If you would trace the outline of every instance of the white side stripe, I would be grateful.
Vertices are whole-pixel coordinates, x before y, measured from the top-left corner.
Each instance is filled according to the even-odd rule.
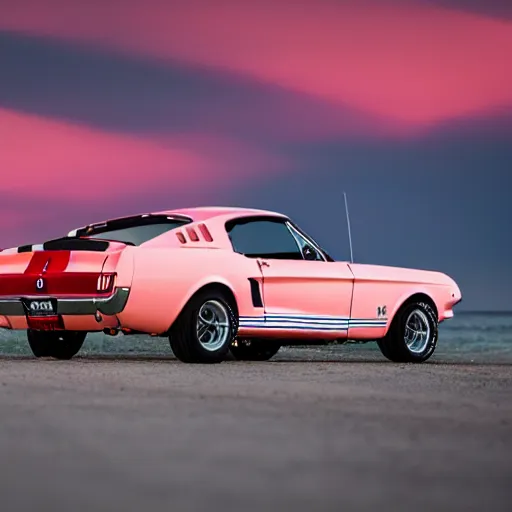
[[[288,314],[267,314],[260,316],[253,317],[247,316],[241,316],[239,320],[239,326],[247,328],[260,328],[310,330],[341,331],[345,331],[351,328],[385,327],[388,321],[384,319],[351,319],[347,317],[322,316],[310,315]]]

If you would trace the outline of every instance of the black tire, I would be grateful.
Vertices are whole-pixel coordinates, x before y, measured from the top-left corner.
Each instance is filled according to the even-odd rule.
[[[281,345],[276,342],[272,342],[267,340],[260,340],[257,339],[253,340],[237,340],[236,345],[232,345],[230,348],[232,354],[235,359],[241,361],[268,361],[278,352],[281,347]]]
[[[172,327],[170,335],[170,342],[171,348],[176,358],[185,363],[201,363],[206,364],[219,363],[225,360],[229,352],[230,346],[238,331],[238,317],[235,311],[236,306],[223,290],[211,288],[199,292],[191,298]],[[197,324],[200,311],[204,307],[203,313],[210,311],[217,312],[218,316],[226,326],[227,331],[223,331],[219,336],[218,346],[213,345],[209,348],[205,348],[207,341],[199,339]]]
[[[50,341],[47,336],[42,336],[45,332],[32,330],[28,329],[27,332],[28,343],[33,354],[36,358],[45,357],[50,357],[50,351],[52,343]]]
[[[438,319],[433,309],[429,304],[422,302],[412,302],[404,305],[397,313],[391,324],[389,331],[385,337],[377,341],[379,347],[383,355],[388,359],[394,362],[403,362],[420,363],[425,361],[431,357],[436,348],[438,340]],[[408,345],[406,339],[406,330],[407,322],[414,317],[428,326],[428,336],[425,343],[416,350],[412,350]]]
[[[28,329],[27,334],[29,345],[35,357],[52,357],[61,360],[69,360],[77,354],[83,345],[88,332],[78,331],[40,331]]]

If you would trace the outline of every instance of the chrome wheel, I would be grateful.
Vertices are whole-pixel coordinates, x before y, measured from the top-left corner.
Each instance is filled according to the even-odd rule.
[[[405,326],[404,340],[409,350],[414,353],[422,353],[429,342],[431,331],[430,325],[426,314],[422,311],[418,309],[414,309],[408,316]]]
[[[231,324],[228,310],[226,305],[216,300],[209,300],[201,306],[198,314],[196,327],[197,337],[202,347],[209,351],[216,351],[225,345],[229,338],[231,330]]]

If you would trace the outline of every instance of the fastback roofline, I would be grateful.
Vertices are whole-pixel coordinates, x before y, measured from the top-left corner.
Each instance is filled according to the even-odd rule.
[[[177,213],[163,212],[153,213],[138,214],[114,218],[89,224],[75,229],[71,231],[67,234],[67,237],[75,237],[79,236],[79,233],[84,234],[87,230],[92,228],[95,229],[108,226],[110,224],[127,221],[149,218],[165,218],[171,220],[176,219],[190,222],[194,221],[191,217]]]

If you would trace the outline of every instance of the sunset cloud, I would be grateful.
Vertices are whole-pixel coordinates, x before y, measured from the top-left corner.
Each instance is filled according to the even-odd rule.
[[[137,193],[141,195],[171,183],[174,193],[192,188],[199,190],[211,183],[227,182],[235,176],[249,178],[263,169],[275,171],[277,167],[286,165],[282,159],[272,157],[244,144],[217,138],[213,135],[187,134],[174,138],[163,135],[155,139],[151,139],[96,130],[86,126],[0,109],[0,165],[2,172],[0,183],[0,193],[17,194],[81,200],[91,202],[106,200],[115,201],[127,194]]]
[[[512,52],[512,23],[464,11],[447,9],[425,2],[378,1],[336,2],[321,0],[312,3],[263,0],[256,2],[225,0],[217,2],[193,0],[175,2],[132,0],[124,2],[91,2],[18,0],[17,4],[0,6],[0,28],[83,41],[157,59],[171,59],[245,73],[258,79],[411,125],[427,125],[451,118],[468,115],[512,104],[512,65],[508,57]]]
[[[172,134],[195,131],[213,133],[219,136],[273,144],[277,141],[306,141],[342,138],[393,137],[404,135],[404,124],[387,117],[359,111],[355,108],[260,80],[249,75],[223,69],[187,64],[177,60],[157,61],[75,42],[65,44],[52,38],[0,31],[0,72],[1,76],[0,105],[13,110],[20,110],[46,117],[56,117],[97,127],[103,130],[156,136],[163,133]],[[37,92],[32,86],[37,81]],[[407,127],[409,133],[415,131]]]

